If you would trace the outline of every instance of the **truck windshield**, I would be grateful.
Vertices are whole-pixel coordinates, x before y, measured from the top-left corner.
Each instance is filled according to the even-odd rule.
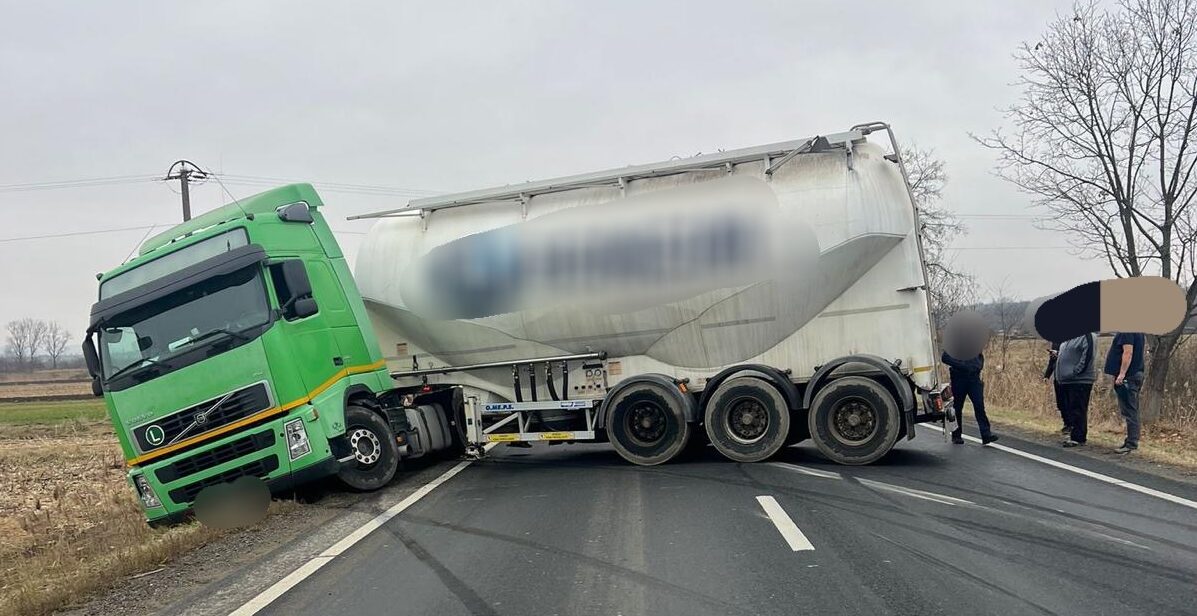
[[[250,338],[244,331],[266,323],[270,320],[270,309],[260,269],[255,266],[225,275],[211,278],[149,303],[132,309],[106,320],[101,330],[100,343],[105,380],[121,374],[131,375],[153,369],[159,374],[182,367],[183,363],[172,365],[171,359],[181,357],[188,351],[220,343],[227,340],[244,341]]]

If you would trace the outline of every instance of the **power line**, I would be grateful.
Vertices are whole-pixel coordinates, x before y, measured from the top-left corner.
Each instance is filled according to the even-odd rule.
[[[69,232],[41,235],[0,238],[0,243],[39,240],[60,238],[80,236],[113,233],[119,232],[150,229],[154,227],[174,224],[172,223],[159,223],[152,225],[148,225],[97,230]]]
[[[370,189],[358,189],[326,185],[315,182],[308,182],[323,192],[353,194],[384,197],[415,198],[430,196],[422,193],[414,193],[399,191],[389,191]],[[231,185],[242,186],[265,189],[278,186],[279,182],[238,180],[225,177],[225,182]]]
[[[947,247],[943,250],[954,250],[958,251],[969,250],[1062,250],[1075,249],[1071,246],[967,246],[965,247]]]
[[[146,183],[158,180],[157,176],[145,175],[127,175],[96,178],[88,178],[17,184],[0,185],[0,192],[25,192],[93,187],[140,183]]]
[[[238,174],[221,174],[223,178],[247,182],[258,181],[291,183],[304,182],[325,186],[358,190],[373,190],[389,192],[397,192],[426,195],[430,196],[444,193],[444,191],[411,188],[387,185],[363,184],[340,182],[327,182],[315,180],[297,180],[289,178],[284,178],[265,176],[258,176]]]
[[[137,250],[149,236],[158,225],[151,225],[142,236],[140,240],[133,244],[133,246],[121,263],[123,264],[127,263]]]
[[[249,186],[275,186],[279,184],[298,183],[306,182],[319,186],[326,192],[337,192],[372,195],[421,197],[443,194],[443,191],[374,184],[361,184],[342,182],[327,182],[275,177],[234,174],[220,174],[228,183]],[[86,188],[163,181],[159,175],[127,175],[8,184],[0,185],[0,193]],[[199,177],[194,172],[192,177]],[[180,179],[176,177],[166,179]]]
[[[1034,219],[1045,218],[1043,216],[1024,214],[954,214],[955,217],[960,218],[994,219]]]

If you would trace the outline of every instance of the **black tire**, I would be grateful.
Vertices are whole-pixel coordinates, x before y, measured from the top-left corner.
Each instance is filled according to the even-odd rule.
[[[606,418],[606,430],[610,441],[620,456],[634,464],[648,466],[661,464],[674,458],[684,451],[691,435],[691,424],[687,422],[680,392],[669,392],[664,385],[653,382],[644,381],[634,383],[621,389],[609,403]]]
[[[346,427],[346,436],[349,440],[355,459],[342,465],[338,473],[338,479],[351,489],[359,491],[369,491],[376,490],[388,484],[396,473],[400,457],[394,435],[388,423],[378,414],[360,406],[349,405],[345,411]]]
[[[778,389],[763,379],[752,376],[740,376],[723,381],[708,399],[704,413],[705,432],[713,446],[725,457],[738,462],[758,462],[771,457],[784,446],[789,436],[791,419],[789,410],[784,398]]]
[[[872,463],[890,451],[898,438],[902,424],[898,404],[886,388],[872,379],[856,376],[834,379],[817,392],[808,415],[808,426],[812,439],[820,451],[832,461],[847,465],[860,465]]]

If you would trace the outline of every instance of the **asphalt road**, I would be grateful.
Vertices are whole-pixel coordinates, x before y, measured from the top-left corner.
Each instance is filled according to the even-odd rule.
[[[956,447],[925,429],[875,466],[843,467],[824,462],[807,444],[789,449],[773,463],[735,464],[707,454],[694,461],[647,468],[625,464],[607,446],[583,445],[494,450],[488,459],[472,464],[268,605],[262,614],[511,614],[687,614],[1197,614],[1197,510],[973,443]],[[1107,463],[1007,439],[1004,444],[1194,499],[1192,487],[1150,477]]]

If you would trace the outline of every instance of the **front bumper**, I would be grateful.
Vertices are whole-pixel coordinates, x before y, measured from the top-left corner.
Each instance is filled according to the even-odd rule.
[[[145,509],[147,519],[153,522],[176,520],[186,515],[199,492],[209,486],[229,482],[243,476],[257,476],[264,480],[273,492],[282,491],[299,484],[336,473],[340,466],[331,451],[328,438],[310,405],[305,405],[269,422],[239,431],[193,449],[129,470],[128,481],[135,491],[134,479],[142,475],[162,505]],[[292,461],[288,455],[285,424],[301,417],[312,450]]]

